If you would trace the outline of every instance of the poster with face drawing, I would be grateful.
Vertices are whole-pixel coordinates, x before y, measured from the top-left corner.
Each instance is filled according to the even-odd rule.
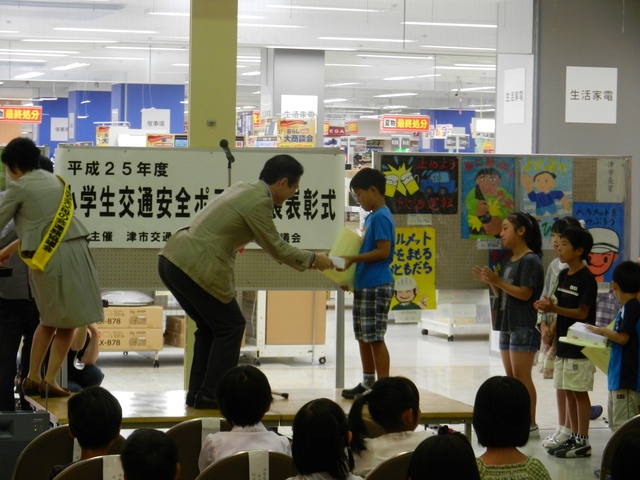
[[[588,258],[588,267],[599,283],[603,282],[607,283],[611,282],[614,267],[622,260],[624,233],[624,205],[620,203],[607,203],[575,202],[574,207],[574,216],[580,220],[585,220],[585,226],[593,236],[594,243]]]
[[[522,158],[520,162],[521,202],[522,210],[538,219],[543,238],[550,238],[552,225],[558,218],[572,214],[572,160],[567,158],[545,157],[537,158]]]
[[[462,193],[464,201],[462,206],[461,225],[461,237],[474,239],[483,238],[495,238],[499,236],[503,221],[515,208],[514,198],[515,186],[515,162],[513,158],[501,157],[463,157],[460,162],[462,173]]]

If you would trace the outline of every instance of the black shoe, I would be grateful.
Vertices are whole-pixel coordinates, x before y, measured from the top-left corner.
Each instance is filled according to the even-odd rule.
[[[206,396],[200,392],[194,396],[195,398],[193,407],[196,409],[219,409],[218,403],[215,398]]]
[[[341,393],[341,397],[348,399],[354,399],[358,396],[362,395],[370,390],[368,389],[361,384],[358,384],[357,386],[351,389],[343,389]]]
[[[194,407],[195,403],[196,393],[189,391],[188,391],[186,395],[186,399],[185,402],[188,407]]]

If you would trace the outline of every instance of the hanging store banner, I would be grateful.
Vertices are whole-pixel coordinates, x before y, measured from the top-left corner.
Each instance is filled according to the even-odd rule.
[[[348,135],[353,135],[358,133],[358,122],[356,121],[347,121],[346,123],[345,121],[346,133]]]
[[[565,116],[565,123],[617,124],[617,105],[618,91],[617,78],[618,68],[581,67],[566,66]]]
[[[42,106],[29,106],[9,105],[7,106],[0,106],[0,123],[31,123],[40,124],[42,115]]]
[[[380,133],[411,132],[428,132],[430,125],[430,116],[391,115],[383,115],[380,119]]]

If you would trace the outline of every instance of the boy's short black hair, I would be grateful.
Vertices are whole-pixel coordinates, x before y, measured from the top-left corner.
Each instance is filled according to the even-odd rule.
[[[304,169],[301,163],[292,156],[285,154],[279,154],[267,160],[258,178],[269,185],[271,185],[286,177],[290,186],[296,183],[304,173]]]
[[[623,293],[637,294],[640,290],[640,264],[632,261],[623,261],[614,268],[612,275],[612,279]]]
[[[216,397],[222,414],[227,421],[233,426],[247,427],[259,423],[264,415],[268,411],[273,400],[269,381],[261,370],[251,365],[239,365],[227,371],[218,381]]]
[[[122,418],[122,409],[117,399],[107,390],[98,386],[93,386],[84,389],[69,398],[68,403],[68,419],[70,431],[77,440],[81,447],[92,449],[101,449],[106,447],[119,435]]]
[[[356,189],[367,190],[373,186],[381,195],[385,195],[386,185],[386,177],[381,171],[371,168],[363,168],[350,180],[350,190],[354,191]]]
[[[530,410],[530,396],[524,384],[516,378],[504,376],[495,376],[486,380],[479,388],[475,398],[472,423],[477,435],[478,443],[486,447],[518,447],[523,446],[528,442],[531,417]]]
[[[583,249],[581,256],[581,260],[587,260],[593,246],[593,238],[590,232],[582,227],[570,226],[565,229],[561,234],[561,238],[566,238],[572,246],[574,250]]]
[[[571,226],[581,227],[579,220],[574,217],[570,216],[565,216],[554,221],[552,228],[552,233],[560,234],[561,235],[563,231],[567,228]]]
[[[544,170],[546,171],[541,171],[534,175],[533,179],[535,182],[535,179],[539,176],[543,174],[547,174],[551,176],[554,180],[558,176],[554,173],[549,171]]]
[[[38,168],[39,159],[41,154],[40,150],[31,139],[24,137],[18,137],[13,139],[2,149],[1,160],[13,173],[16,166],[23,172],[27,172]]]
[[[178,449],[174,442],[167,434],[157,430],[148,428],[142,428],[133,432],[127,439],[120,456],[125,476],[129,480],[175,480],[178,466]]]

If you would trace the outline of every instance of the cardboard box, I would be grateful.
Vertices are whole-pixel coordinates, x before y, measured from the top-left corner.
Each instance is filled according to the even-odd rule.
[[[104,317],[103,321],[98,323],[98,329],[130,329],[163,328],[163,308],[160,306],[146,306],[142,307],[124,306],[110,307],[104,309]]]
[[[163,337],[163,332],[161,328],[143,329],[119,329],[110,328],[106,329],[99,329],[99,346],[101,351],[157,351],[162,350],[164,342]]]
[[[186,316],[182,315],[166,315],[166,328],[167,332],[171,332],[179,334],[186,334]]]
[[[567,333],[567,337],[570,339],[578,340],[597,347],[607,347],[607,338],[601,335],[591,332],[587,330],[585,324],[581,322],[577,322],[570,326]]]
[[[164,341],[165,345],[170,345],[175,347],[184,348],[186,344],[186,333],[177,333],[173,331],[167,330],[165,333]]]

